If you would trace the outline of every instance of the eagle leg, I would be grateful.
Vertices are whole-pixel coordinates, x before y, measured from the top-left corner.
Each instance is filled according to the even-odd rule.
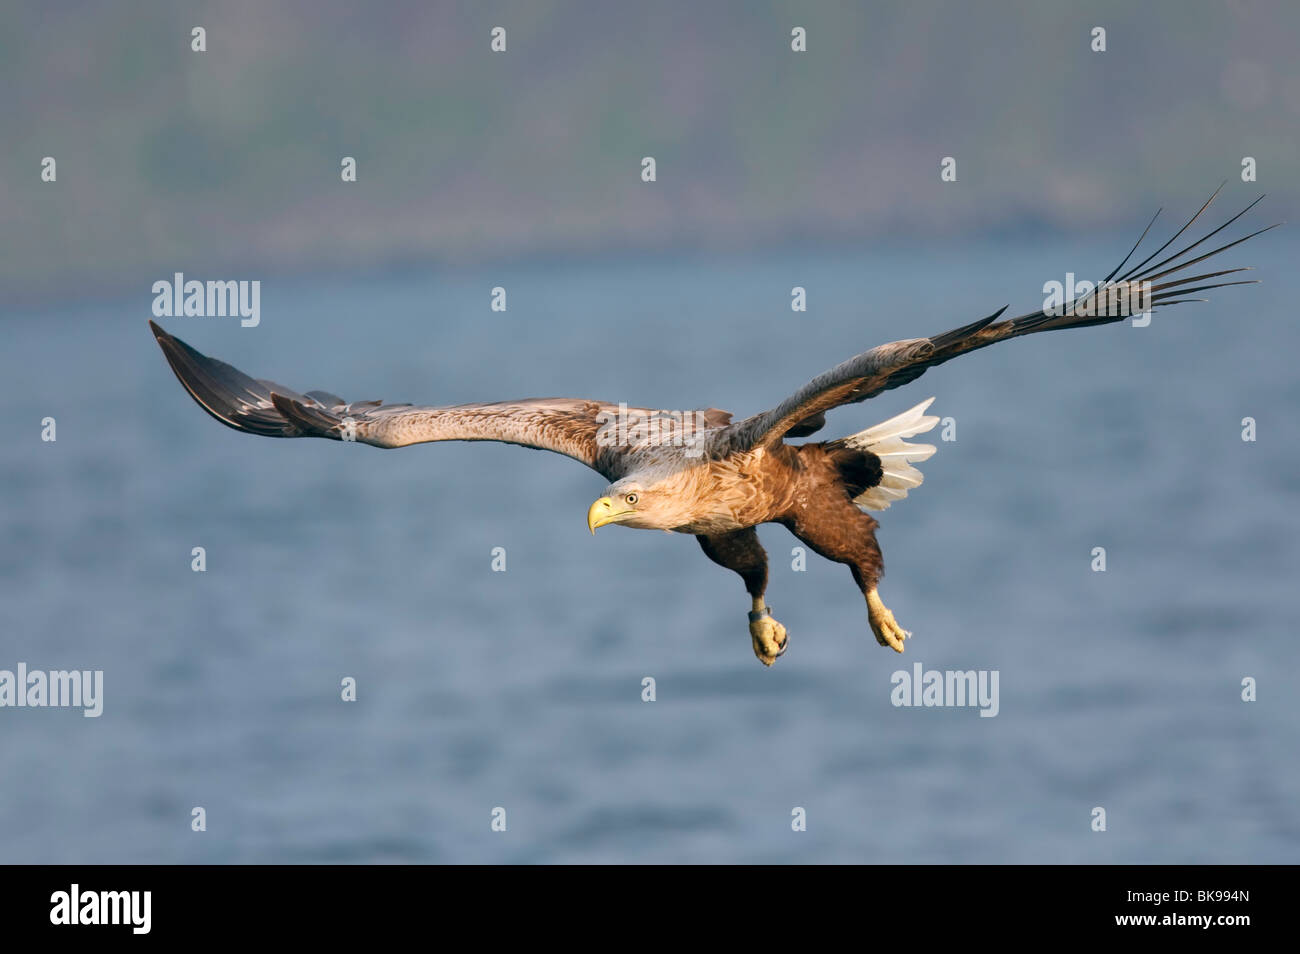
[[[893,649],[899,653],[904,652],[904,640],[911,636],[910,632],[902,629],[895,619],[892,613],[882,602],[874,586],[866,594],[870,625],[879,644]]]
[[[864,595],[867,604],[869,624],[878,643],[899,653],[904,652],[904,640],[913,635],[898,624],[893,614],[884,604],[878,594],[877,583],[883,570],[883,563],[873,529],[863,558],[850,564],[852,575]]]
[[[847,565],[867,604],[869,624],[879,644],[900,653],[904,652],[904,640],[912,635],[899,625],[891,612],[882,602],[876,586],[883,573],[883,558],[875,536],[877,522],[853,503],[851,498],[859,489],[842,487],[843,498],[838,500],[831,496],[818,507],[801,509],[782,521],[792,533],[817,553],[827,559]]]
[[[754,599],[755,610],[749,614],[749,627],[754,654],[762,664],[770,667],[779,656],[783,655],[788,646],[788,636],[784,626],[769,615],[761,596]]]
[[[767,556],[753,527],[727,533],[708,535],[696,535],[702,549],[710,560],[740,575],[752,600],[752,607],[748,617],[752,646],[756,657],[764,666],[771,666],[788,648],[788,636],[785,627],[770,615],[764,596],[768,578]]]

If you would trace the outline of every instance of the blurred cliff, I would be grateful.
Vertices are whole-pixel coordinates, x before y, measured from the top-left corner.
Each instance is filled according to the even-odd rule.
[[[1059,5],[1020,0],[974,5],[955,0],[900,3],[402,3],[308,2],[268,4],[233,2],[108,5],[31,2],[9,6],[0,38],[0,222],[0,277],[10,303],[134,288],[174,269],[252,272],[417,266],[501,258],[729,248],[797,242],[872,241],[888,236],[1127,227],[1163,202],[1194,203],[1225,178],[1238,183],[1243,155],[1259,161],[1259,191],[1274,192],[1272,218],[1293,212],[1300,162],[1299,5],[1278,3],[1118,2]],[[958,182],[939,182],[943,156],[958,159]],[[640,182],[642,156],[657,159],[658,182]],[[508,52],[491,53],[489,32],[506,27]],[[358,160],[358,182],[339,180],[343,156]],[[807,29],[808,53],[790,51],[793,26]],[[1105,54],[1088,48],[1094,25],[1108,30]],[[57,183],[39,179],[44,156],[57,158]],[[207,30],[207,52],[190,51],[190,30]]]

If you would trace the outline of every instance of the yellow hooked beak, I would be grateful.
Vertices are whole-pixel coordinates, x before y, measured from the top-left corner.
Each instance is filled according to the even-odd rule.
[[[598,527],[617,522],[623,517],[634,512],[634,508],[617,509],[617,505],[609,496],[597,499],[590,507],[587,516],[587,523],[590,531],[593,535]]]

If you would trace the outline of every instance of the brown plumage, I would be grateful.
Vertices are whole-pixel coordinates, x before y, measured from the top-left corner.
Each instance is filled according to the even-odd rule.
[[[879,642],[900,652],[907,636],[876,594],[883,563],[869,509],[883,509],[922,482],[914,464],[935,450],[903,439],[931,429],[939,418],[924,415],[929,401],[857,435],[821,442],[788,445],[786,438],[815,434],[834,407],[857,403],[918,378],[926,370],[958,356],[1019,335],[1122,321],[1145,282],[1151,308],[1188,301],[1187,294],[1246,282],[1214,280],[1244,269],[1234,268],[1172,279],[1200,262],[1267,229],[1179,262],[1255,205],[1174,254],[1152,264],[1208,207],[1214,196],[1158,251],[1120,275],[1151,227],[1096,290],[1064,306],[999,321],[1004,310],[944,334],[889,343],[862,353],[816,378],[774,408],[733,424],[730,413],[712,408],[682,414],[565,397],[439,407],[345,401],[325,391],[299,393],[269,381],[252,379],[229,365],[205,356],[150,322],[164,354],[184,387],[209,414],[236,430],[273,437],[318,437],[392,448],[433,441],[499,441],[566,454],[599,472],[611,483],[587,513],[591,530],[608,523],[694,534],[708,559],[739,574],[753,602],[748,624],[755,653],[768,666],[787,648],[786,630],[766,609],[767,561],[754,527],[762,523],[781,523],[818,555],[846,565],[867,601],[869,623]]]

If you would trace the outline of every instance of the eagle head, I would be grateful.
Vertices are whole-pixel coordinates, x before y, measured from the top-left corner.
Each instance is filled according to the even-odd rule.
[[[607,524],[617,523],[636,528],[649,529],[669,529],[680,522],[675,511],[670,515],[671,496],[640,480],[629,477],[618,481],[608,487],[603,495],[590,506],[587,516],[588,529],[594,534],[596,529]]]

